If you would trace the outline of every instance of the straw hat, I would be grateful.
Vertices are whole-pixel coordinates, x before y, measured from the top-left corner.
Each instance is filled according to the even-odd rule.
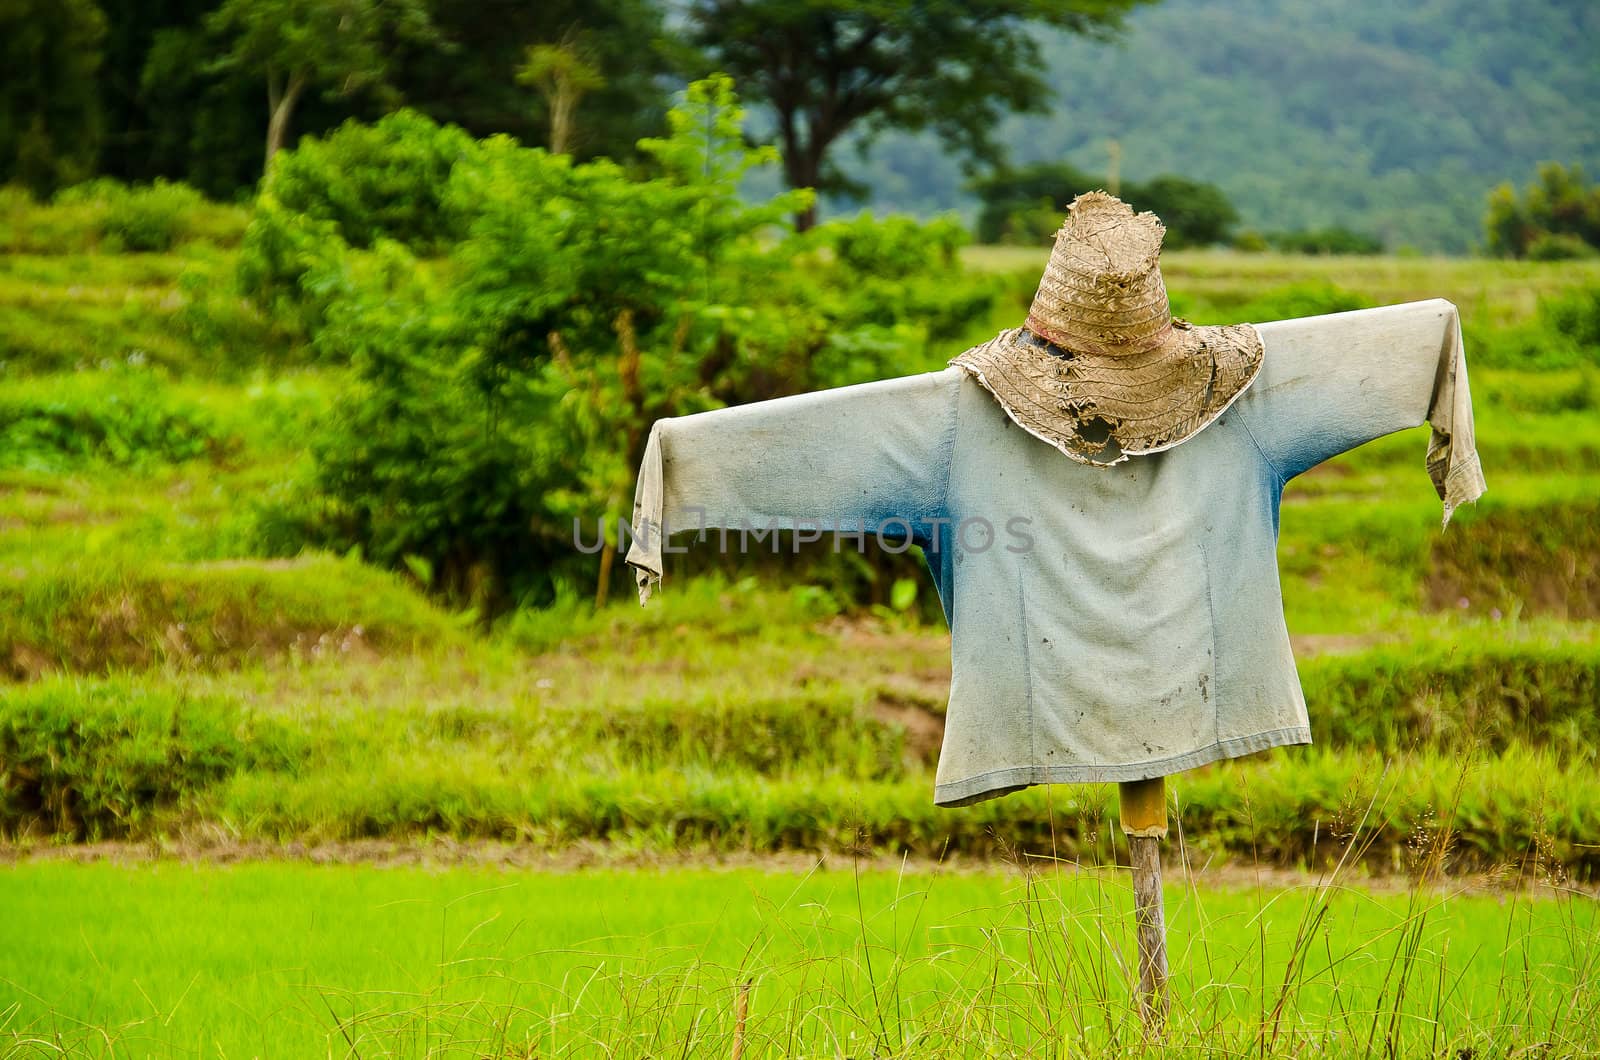
[[[1152,212],[1138,213],[1112,195],[1097,191],[1081,195],[1070,206],[1024,326],[1010,331],[951,360],[985,387],[1018,425],[1081,463],[1107,467],[1133,456],[1161,452],[1189,439],[1220,416],[1255,378],[1262,360],[1262,340],[1251,325],[1197,326],[1172,318],[1158,262],[1164,227]]]

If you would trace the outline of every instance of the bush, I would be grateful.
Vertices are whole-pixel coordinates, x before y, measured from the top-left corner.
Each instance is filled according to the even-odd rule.
[[[151,186],[130,188],[123,194],[109,199],[102,225],[102,232],[110,250],[119,248],[137,252],[163,252],[188,239],[190,218],[205,202],[199,192],[182,183],[170,183],[158,178]]]
[[[1600,251],[1575,235],[1546,233],[1538,236],[1527,246],[1526,257],[1532,261],[1556,261],[1577,260],[1600,256]]]
[[[953,218],[923,223],[902,216],[878,220],[865,213],[857,219],[819,225],[789,247],[798,257],[787,271],[802,278],[786,291],[768,292],[768,303],[787,304],[802,319],[808,315],[826,327],[809,365],[809,380],[796,378],[787,383],[790,390],[840,386],[897,373],[891,361],[909,349],[958,340],[969,332],[975,320],[987,323],[998,281],[963,276],[957,252],[969,237]],[[728,400],[752,400],[754,393],[728,393]],[[904,372],[924,366],[908,362]],[[811,255],[811,249],[824,250],[824,255]]]
[[[1555,332],[1568,339],[1578,347],[1589,352],[1595,361],[1600,362],[1600,286],[1594,286],[1566,294],[1541,300],[1539,307],[1539,319]]]
[[[348,280],[352,248],[367,249],[389,240],[418,253],[435,253],[454,244],[464,235],[475,204],[457,197],[458,210],[445,205],[455,165],[475,157],[479,145],[455,126],[441,126],[414,111],[400,110],[369,126],[350,120],[325,138],[309,137],[276,156],[248,226],[238,262],[238,289],[293,334],[314,335],[324,322],[328,307]]]
[[[200,193],[188,185],[158,179],[150,185],[125,185],[111,178],[97,178],[58,191],[47,207],[13,192],[0,205],[0,246],[15,251],[31,253],[77,253],[99,249],[111,252],[162,252],[202,237],[212,242],[227,243],[237,238],[236,210],[207,202]]]
[[[1060,227],[1066,204],[1079,194],[1102,186],[1102,182],[1066,163],[1041,163],[1015,168],[1003,168],[968,185],[982,203],[975,235],[981,243],[1006,243],[1030,245],[1049,241]]]
[[[165,252],[187,238],[190,218],[206,202],[198,191],[182,183],[171,183],[158,178],[152,185],[125,185],[111,178],[101,177],[67,188],[57,193],[53,200],[54,206],[84,208],[92,212],[96,242],[108,251]]]
[[[306,661],[372,651],[410,651],[459,645],[462,620],[433,608],[405,579],[350,559],[305,554],[288,561],[227,560],[215,563],[152,563],[146,552],[85,554],[79,562],[0,578],[0,679],[32,680],[52,673],[99,674],[158,668],[215,670],[274,660]]]
[[[1554,162],[1540,164],[1535,180],[1528,184],[1521,200],[1510,183],[1501,184],[1490,194],[1485,223],[1488,250],[1496,256],[1556,260],[1593,256],[1600,247],[1600,184],[1590,184],[1580,165],[1563,166]]]
[[[453,125],[441,125],[414,111],[402,109],[370,125],[351,120],[323,137],[303,137],[295,148],[277,155],[263,189],[282,208],[315,222],[327,222],[340,239],[353,247],[369,248],[380,239],[394,240],[420,253],[437,252],[464,234],[464,216],[447,211],[444,200],[454,165],[476,152],[476,141]]]
[[[1317,255],[1380,255],[1384,249],[1382,242],[1377,238],[1339,226],[1331,226],[1320,229],[1290,232],[1270,233],[1265,238],[1269,244],[1282,252]]]
[[[957,220],[948,218],[922,224],[910,218],[898,216],[878,221],[869,213],[851,221],[830,222],[816,238],[831,247],[839,263],[858,274],[895,279],[911,278],[957,265],[958,250],[968,242],[968,235]]]
[[[1240,220],[1237,211],[1219,188],[1214,185],[1166,174],[1129,187],[1124,198],[1136,209],[1153,211],[1167,228],[1163,249],[1211,246],[1228,242],[1232,228]]]
[[[232,450],[234,443],[217,432],[209,417],[200,410],[175,401],[160,383],[144,370],[117,371],[51,379],[46,387],[36,385],[10,389],[0,399],[0,466],[61,470],[93,462],[132,467],[221,456]]]
[[[977,238],[984,243],[1035,244],[1051,240],[1063,221],[1066,206],[1080,193],[1104,187],[1104,182],[1064,163],[1039,163],[1015,169],[1003,169],[970,185],[983,204],[977,226]],[[1138,211],[1154,211],[1166,227],[1165,248],[1178,249],[1226,242],[1233,225],[1239,220],[1236,210],[1217,186],[1172,175],[1161,175],[1143,183],[1124,182],[1118,195]]]

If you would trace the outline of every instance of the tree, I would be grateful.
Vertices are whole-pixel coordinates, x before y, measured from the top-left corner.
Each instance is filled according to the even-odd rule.
[[[1527,186],[1521,201],[1509,181],[1491,192],[1485,223],[1489,251],[1499,256],[1558,260],[1562,258],[1589,256],[1600,249],[1600,185],[1589,183],[1580,165],[1563,166],[1557,163],[1543,163],[1538,167],[1537,178]]]
[[[1061,224],[1065,207],[1078,194],[1104,186],[1104,182],[1065,162],[1040,162],[1018,167],[997,166],[968,185],[982,203],[976,226],[977,240],[986,243],[1036,244],[1048,241]]]
[[[1042,111],[1049,99],[1034,31],[1043,26],[1104,38],[1118,30],[1127,11],[1150,0],[816,0],[689,0],[685,13],[691,37],[710,64],[733,75],[741,90],[773,107],[786,177],[791,186],[859,193],[829,158],[829,150],[847,133],[888,129],[932,129],[969,160],[1000,158],[992,131],[1005,110]],[[815,220],[814,207],[796,219],[798,227],[808,228]]]
[[[581,42],[580,57],[605,79],[603,84],[583,94],[581,132],[564,146],[580,162],[599,156],[630,160],[640,137],[659,135],[665,127],[671,66],[664,52],[661,4],[653,0],[478,0],[470,4],[435,4],[433,24],[456,48],[451,54],[434,47],[403,46],[393,79],[412,107],[441,122],[457,125],[478,137],[507,132],[525,143],[545,143],[554,122],[553,101],[519,83],[517,74],[527,61],[529,45],[566,41]]]
[[[977,237],[982,241],[1033,244],[1048,242],[1061,225],[1066,205],[1082,192],[1106,188],[1107,181],[1088,174],[1065,162],[1043,162],[1014,168],[998,167],[969,185],[983,204],[977,223]],[[1175,249],[1226,242],[1239,214],[1221,191],[1213,185],[1172,175],[1161,175],[1144,182],[1122,182],[1121,197],[1137,210],[1155,212],[1166,228],[1164,248]]]
[[[1129,186],[1125,191],[1124,199],[1137,210],[1155,212],[1167,229],[1163,245],[1167,249],[1208,246],[1227,242],[1239,217],[1236,209],[1219,188],[1211,184],[1172,175],[1160,175],[1147,181]]]
[[[251,69],[266,76],[269,116],[265,150],[266,166],[285,143],[294,109],[306,89],[316,84],[335,85],[344,96],[364,89],[391,96],[389,52],[398,41],[438,41],[429,16],[421,0],[228,0],[207,20],[211,29],[231,41],[221,66]]]
[[[0,0],[0,65],[6,72],[0,79],[0,183],[15,180],[41,193],[86,178],[93,171],[103,125],[94,77],[101,63],[105,21],[93,0]]]
[[[529,45],[524,63],[517,71],[518,82],[535,88],[545,99],[549,113],[549,150],[556,155],[569,153],[573,138],[576,106],[584,95],[605,86],[606,78],[576,40],[570,36],[559,44]]]

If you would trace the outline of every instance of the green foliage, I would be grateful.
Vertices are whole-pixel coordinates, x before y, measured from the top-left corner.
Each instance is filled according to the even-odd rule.
[[[189,242],[228,247],[238,242],[243,232],[243,211],[206,201],[198,192],[186,185],[158,179],[150,185],[128,186],[109,178],[98,178],[59,190],[47,205],[37,203],[20,189],[12,189],[0,199],[0,248],[16,253],[68,254],[96,251],[166,252]]]
[[[294,295],[320,315],[314,346],[327,361],[352,364],[360,381],[340,406],[335,429],[317,444],[316,490],[332,503],[305,523],[307,539],[337,548],[359,543],[373,560],[392,566],[425,560],[439,591],[493,610],[519,600],[546,600],[595,575],[572,545],[572,520],[623,515],[649,424],[659,417],[878,376],[985,314],[992,290],[983,281],[954,293],[959,226],[864,219],[775,243],[769,233],[811,198],[797,190],[752,205],[738,194],[745,176],[776,159],[771,149],[747,147],[730,80],[718,77],[692,85],[670,121],[672,136],[640,143],[661,174],[642,180],[605,161],[580,164],[497,137],[457,160],[444,193],[443,211],[462,220],[465,237],[449,251],[447,285],[436,282],[399,243],[379,243],[370,255],[349,255],[329,223],[316,235],[294,214],[259,231],[285,241],[279,256],[303,271]],[[264,195],[260,217],[283,207]],[[241,256],[242,275],[257,258]]]
[[[303,138],[296,148],[277,159],[261,190],[285,211],[315,226],[322,221],[332,225],[331,231],[351,247],[370,248],[378,239],[393,239],[423,254],[450,245],[462,235],[462,219],[446,212],[443,201],[454,165],[474,154],[478,145],[458,128],[438,124],[413,110],[401,109],[368,126],[351,120],[324,136]]]
[[[289,122],[301,95],[311,86],[333,85],[341,95],[369,91],[391,105],[398,99],[389,79],[396,42],[431,43],[437,39],[427,8],[418,0],[226,0],[205,19],[208,30],[229,43],[217,68],[249,71],[264,75],[269,102],[265,154],[269,167],[275,153],[287,144]]]
[[[98,210],[98,243],[105,251],[164,252],[191,237],[190,225],[204,205],[203,196],[183,183],[171,183],[159,178],[148,186],[127,186],[108,178],[97,179],[58,192],[53,202],[64,207],[87,206]]]
[[[979,241],[994,243],[1038,244],[1050,242],[1062,222],[1066,206],[1080,193],[1105,187],[1103,182],[1066,163],[1036,163],[1018,168],[1001,168],[969,185],[982,203],[976,230]],[[1123,183],[1118,195],[1136,209],[1154,211],[1166,227],[1165,250],[1225,243],[1239,214],[1217,186],[1165,174],[1143,183]]]
[[[1477,360],[1486,365],[1530,370],[1567,368],[1582,366],[1600,367],[1600,284],[1539,298],[1535,319],[1509,328],[1491,331],[1473,326],[1470,332]]]
[[[974,232],[978,242],[1030,245],[1048,242],[1060,226],[1066,205],[1079,194],[1102,186],[1102,182],[1069,164],[1041,162],[1013,168],[999,168],[969,184],[982,205]]]
[[[703,68],[725,70],[775,110],[788,185],[830,191],[865,189],[848,181],[829,157],[830,147],[850,130],[932,130],[958,153],[975,160],[1000,158],[1000,141],[994,137],[996,118],[1007,110],[1044,110],[1046,98],[1036,33],[1044,26],[1102,38],[1116,30],[1127,12],[1144,0],[1105,0],[1071,5],[1019,5],[991,0],[946,1],[912,7],[855,0],[824,0],[798,8],[785,0],[694,0],[685,12],[689,37],[704,53]]]
[[[70,840],[94,840],[124,836],[141,830],[155,810],[172,807],[230,773],[241,758],[241,711],[230,701],[172,697],[133,688],[57,682],[0,698],[0,829],[13,835],[36,829]]]
[[[1529,245],[1525,256],[1531,261],[1566,261],[1600,256],[1600,250],[1576,235],[1561,233],[1544,233],[1535,238]]]
[[[206,413],[172,400],[159,381],[149,372],[135,369],[88,373],[73,378],[52,380],[48,385],[8,389],[0,394],[0,467],[64,470],[93,462],[136,468],[154,464],[225,456],[233,446],[218,433]]]
[[[1574,43],[1600,33],[1595,10],[1589,5],[1557,4],[1532,8],[1515,0],[1443,0],[1419,6],[1360,0],[1331,9],[1315,0],[1170,0],[1131,13],[1124,40],[1115,48],[1061,34],[1039,34],[1048,85],[1039,95],[1049,111],[1000,119],[993,133],[1023,160],[1066,161],[1105,180],[1108,140],[1119,143],[1123,184],[1165,172],[1215,184],[1240,212],[1243,226],[1259,232],[1315,230],[1336,224],[1377,237],[1388,247],[1465,255],[1483,243],[1484,198],[1498,182],[1532,172],[1540,161],[1558,157],[1600,172],[1600,141],[1591,135],[1593,100],[1600,97],[1600,71]],[[849,178],[873,189],[875,209],[924,213],[976,207],[963,193],[964,167],[931,136],[887,136],[865,143],[865,158],[845,166]],[[1247,26],[1252,48],[1238,48],[1241,26]]]
[[[1550,297],[1540,300],[1539,319],[1548,324],[1551,329],[1589,352],[1593,360],[1600,361],[1600,284],[1559,296]]]
[[[544,144],[554,122],[556,101],[518,79],[531,47],[562,48],[561,42],[578,44],[579,57],[604,82],[585,91],[565,147],[578,161],[602,156],[621,161],[635,159],[639,138],[661,134],[669,101],[669,86],[683,81],[669,57],[676,41],[663,22],[664,6],[651,0],[546,0],[533,4],[498,1],[472,5],[431,5],[431,16],[442,38],[453,47],[411,47],[392,75],[408,104],[440,121],[457,124],[478,138],[507,133],[527,145]]]
[[[232,375],[266,361],[282,359],[286,351],[267,321],[233,291],[232,258],[193,243],[180,255],[34,254],[0,254],[0,376],[15,377],[117,365],[148,365],[176,374]],[[48,206],[31,211],[16,230],[53,243],[57,250],[69,239],[95,241],[98,222],[79,208]],[[243,217],[232,211],[217,213],[217,220],[237,224]]]
[[[8,0],[0,6],[0,69],[7,71],[0,83],[0,185],[15,181],[41,194],[88,176],[93,170],[104,125],[94,78],[101,61],[106,19],[94,0]]]
[[[1528,184],[1520,201],[1510,183],[1501,184],[1491,193],[1485,223],[1489,251],[1499,256],[1552,261],[1594,256],[1600,252],[1600,184],[1589,183],[1580,164],[1541,163],[1534,181]]]
[[[38,679],[59,671],[77,674],[168,668],[210,671],[270,660],[301,662],[390,650],[415,651],[426,645],[447,647],[459,642],[461,620],[436,610],[393,575],[344,559],[307,554],[292,561],[228,560],[190,565],[140,563],[140,555],[102,546],[91,535],[87,550],[81,543],[74,562],[8,573],[0,582],[0,681]]]
[[[386,240],[422,253],[434,253],[461,238],[474,205],[468,202],[454,209],[445,206],[455,166],[476,156],[480,146],[457,128],[438,125],[418,113],[403,109],[370,126],[350,121],[324,138],[307,138],[278,157],[258,196],[238,261],[239,290],[293,332],[309,336],[322,326],[329,305],[353,280],[352,271],[361,269],[350,249],[369,249]]]
[[[1152,211],[1162,220],[1167,230],[1163,249],[1173,250],[1227,243],[1232,227],[1240,219],[1237,211],[1217,185],[1170,175],[1163,175],[1126,187],[1124,197],[1135,209]]]
[[[1383,252],[1383,243],[1374,237],[1339,226],[1332,226],[1306,231],[1268,233],[1263,238],[1266,244],[1277,250],[1289,253],[1320,255],[1375,255]]]
[[[1238,309],[1238,319],[1253,322],[1280,320],[1348,311],[1371,307],[1374,303],[1366,297],[1325,282],[1312,282],[1291,285],[1267,291]]]

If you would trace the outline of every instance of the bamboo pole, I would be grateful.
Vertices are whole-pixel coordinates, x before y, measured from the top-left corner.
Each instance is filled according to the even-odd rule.
[[[1168,970],[1159,842],[1168,834],[1164,778],[1158,778],[1119,784],[1121,826],[1128,838],[1135,903],[1139,972],[1138,999],[1140,1015],[1149,1036],[1157,1039],[1164,1035],[1168,1013]]]

